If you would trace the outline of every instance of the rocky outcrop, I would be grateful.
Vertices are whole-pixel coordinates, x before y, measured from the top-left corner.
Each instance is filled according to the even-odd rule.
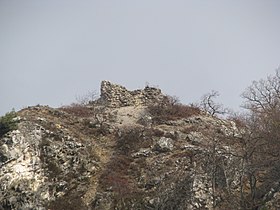
[[[39,209],[44,209],[44,205],[51,197],[49,193],[48,179],[42,166],[42,162],[40,158],[40,151],[39,147],[42,131],[40,127],[33,126],[28,123],[20,125],[20,129],[12,132],[1,140],[1,148],[0,152],[1,156],[0,180],[1,184],[0,189],[0,202],[3,209],[29,209],[35,206]]]
[[[96,168],[98,164],[94,156],[90,151],[93,146],[91,141],[83,138],[79,138],[67,129],[71,128],[58,119],[64,118],[69,123],[74,122],[61,112],[47,107],[34,107],[22,111],[22,117],[18,125],[18,129],[9,133],[0,140],[0,180],[1,184],[0,189],[0,209],[23,210],[36,209],[40,210],[51,209],[63,209],[63,206],[70,206],[69,201],[73,205],[64,209],[75,209],[78,205],[81,210],[83,205],[82,198],[78,195],[87,188],[82,186],[87,184],[89,178],[96,172]],[[78,187],[79,191],[72,192],[72,189]],[[62,116],[54,116],[58,114]]]
[[[174,146],[174,143],[172,139],[171,138],[161,137],[157,142],[155,146],[155,149],[160,152],[167,152],[172,150]]]
[[[102,81],[101,84],[101,93],[100,98],[98,101],[99,103],[107,106],[112,108],[128,106],[134,106],[145,105],[145,106],[157,103],[161,103],[167,97],[162,94],[162,93],[160,89],[152,87],[147,86],[142,90],[138,90],[130,91],[125,88],[125,87],[118,85],[110,83],[112,82],[106,81]]]

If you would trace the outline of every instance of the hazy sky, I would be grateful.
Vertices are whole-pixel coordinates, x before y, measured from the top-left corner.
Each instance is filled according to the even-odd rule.
[[[90,90],[99,90],[100,82],[105,79],[125,86],[129,89],[143,88],[146,83],[159,87],[168,95],[177,95],[183,103],[195,102],[205,93],[213,89],[221,92],[220,100],[227,106],[237,110],[242,100],[239,96],[252,80],[257,80],[273,73],[280,63],[280,0],[142,0],[0,0],[0,115],[14,108],[19,109],[30,105],[45,104],[56,107],[74,102],[76,96],[82,95]]]

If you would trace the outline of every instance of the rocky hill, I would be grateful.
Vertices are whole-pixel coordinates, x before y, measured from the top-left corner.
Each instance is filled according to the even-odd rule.
[[[235,122],[221,119],[208,115],[197,108],[175,103],[157,88],[146,87],[142,90],[129,91],[122,86],[103,81],[101,85],[101,97],[87,105],[72,105],[56,109],[45,106],[28,107],[18,112],[15,120],[18,128],[0,137],[0,209],[15,210],[54,210],[155,209],[177,210],[190,209],[244,209],[243,201],[249,200],[250,182],[246,176],[245,166],[242,143],[246,130],[237,126]],[[272,209],[278,209],[277,204],[278,191],[272,188],[268,188],[263,195],[258,195],[263,202],[260,206]],[[262,182],[257,180],[256,185],[262,187]]]

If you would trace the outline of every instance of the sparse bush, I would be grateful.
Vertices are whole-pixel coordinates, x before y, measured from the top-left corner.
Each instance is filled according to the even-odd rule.
[[[0,137],[4,136],[4,135],[10,131],[17,129],[17,123],[15,119],[16,117],[17,116],[15,111],[12,111],[5,114],[5,115],[0,118]]]
[[[77,96],[76,99],[78,103],[78,104],[83,105],[87,105],[94,102],[97,98],[97,92],[95,91],[87,91],[89,92],[85,94],[80,96]]]
[[[113,191],[117,197],[121,197],[129,195],[133,190],[132,186],[132,182],[128,176],[128,172],[132,159],[124,155],[119,155],[114,157],[113,157],[102,174],[101,177],[100,181],[100,186],[105,190],[109,189]]]
[[[84,105],[79,104],[75,103],[72,104],[67,106],[64,106],[60,108],[60,109],[72,115],[79,117],[86,117],[90,116],[94,114],[93,110],[89,108]]]
[[[176,120],[178,119],[191,117],[191,116],[200,114],[200,109],[197,107],[180,104],[177,99],[173,97],[168,97],[166,101],[166,102],[163,103],[150,106],[148,108],[149,113],[152,115],[154,124],[155,123],[159,123],[170,120]]]

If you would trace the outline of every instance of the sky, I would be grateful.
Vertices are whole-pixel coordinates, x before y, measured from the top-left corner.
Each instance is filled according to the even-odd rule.
[[[219,101],[228,107],[238,111],[242,102],[241,93],[250,85],[253,80],[258,80],[274,73],[280,62],[280,0],[274,0],[116,0],[0,0],[0,116],[14,108],[17,110],[38,104],[58,107],[75,102],[76,98],[85,94],[89,91],[99,91],[101,80],[107,80],[124,86],[130,90],[143,88],[147,85],[158,87],[166,94],[178,96],[181,102],[187,104],[199,101],[202,95],[214,89],[220,93]]]

